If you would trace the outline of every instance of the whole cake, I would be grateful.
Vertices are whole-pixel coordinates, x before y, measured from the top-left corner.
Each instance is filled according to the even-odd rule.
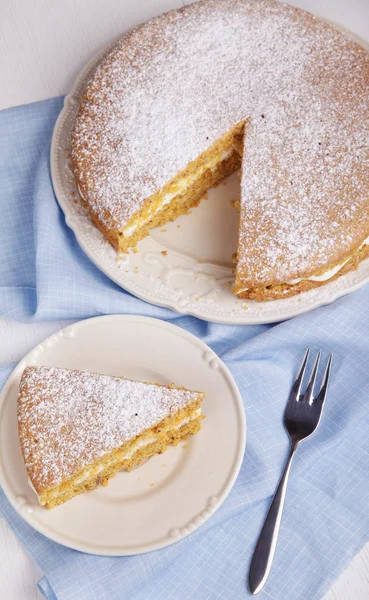
[[[120,470],[130,470],[155,454],[164,452],[170,444],[176,444],[201,428],[201,403],[204,397],[203,393],[166,386],[137,382],[117,377],[50,367],[27,367],[22,374],[17,410],[19,434],[22,451],[31,486],[38,495],[40,505],[50,508],[65,502],[74,496],[102,485],[107,485],[109,479]]]
[[[241,166],[241,194],[239,206],[239,235],[234,293],[240,297],[263,300],[286,297],[322,284],[358,266],[361,260],[369,255],[369,124],[369,53],[341,32],[308,13],[273,0],[205,0],[160,16],[126,34],[100,64],[83,93],[73,131],[72,156],[75,180],[94,222],[118,251],[125,252],[156,227],[197,205],[205,191]]]

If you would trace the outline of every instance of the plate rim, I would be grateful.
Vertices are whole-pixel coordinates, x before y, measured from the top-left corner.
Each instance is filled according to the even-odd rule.
[[[52,184],[57,201],[63,212],[66,224],[72,231],[80,247],[95,266],[122,289],[127,291],[139,299],[158,307],[169,309],[181,315],[196,317],[214,323],[236,325],[253,325],[277,323],[331,304],[340,298],[356,291],[369,282],[369,269],[367,274],[347,285],[330,291],[329,286],[347,280],[354,273],[358,273],[365,263],[369,267],[369,258],[363,260],[356,271],[351,271],[339,278],[322,286],[301,293],[290,298],[284,298],[267,302],[257,302],[260,311],[251,315],[247,310],[243,310],[237,318],[230,310],[228,315],[218,315],[212,309],[202,305],[199,309],[181,306],[180,302],[156,296],[151,290],[143,290],[126,279],[123,283],[114,272],[94,255],[83,238],[80,227],[73,221],[66,197],[67,193],[58,181],[57,139],[67,117],[68,103],[75,103],[75,95],[80,87],[85,87],[84,80],[88,72],[100,62],[103,58],[130,29],[129,29],[117,36],[102,49],[94,54],[82,68],[75,78],[73,86],[64,99],[63,106],[54,125],[50,150],[50,168]],[[317,17],[323,21],[329,24],[353,39],[369,52],[369,41],[360,36],[344,26],[328,19]],[[267,316],[263,315],[263,305],[273,303],[276,309],[275,314]],[[289,301],[294,298],[300,301],[290,305]],[[256,302],[251,300],[239,301],[245,303]]]
[[[41,523],[36,526],[27,512],[20,512],[21,506],[16,504],[15,495],[8,484],[8,480],[3,467],[4,458],[0,455],[0,485],[8,501],[19,517],[40,534],[52,541],[70,549],[92,555],[117,557],[144,554],[167,547],[179,542],[193,533],[209,520],[225,501],[234,486],[244,460],[247,434],[245,406],[236,382],[229,368],[214,350],[198,337],[180,326],[158,318],[138,315],[122,314],[110,314],[80,320],[67,326],[48,336],[32,348],[16,365],[8,377],[0,393],[0,424],[4,416],[5,405],[8,395],[9,389],[19,377],[20,373],[32,360],[32,355],[38,352],[39,347],[47,346],[48,342],[54,343],[65,336],[74,337],[74,330],[95,322],[120,320],[128,322],[134,320],[164,328],[192,343],[196,343],[205,352],[209,352],[216,357],[222,367],[223,373],[229,386],[230,386],[237,411],[239,430],[239,442],[235,460],[229,473],[228,481],[223,490],[217,497],[217,502],[203,519],[201,523],[191,530],[181,531],[180,536],[172,539],[168,535],[162,543],[142,544],[143,548],[133,553],[123,550],[111,552],[107,544],[107,549],[99,548],[98,552],[93,550],[85,543],[70,543],[64,534],[56,534]]]

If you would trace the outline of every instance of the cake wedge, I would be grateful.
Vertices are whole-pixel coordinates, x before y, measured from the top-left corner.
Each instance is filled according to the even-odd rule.
[[[202,420],[201,403],[205,394],[183,388],[133,381],[124,378],[53,367],[26,367],[21,378],[17,409],[20,443],[30,484],[38,496],[39,504],[48,508],[52,508],[85,491],[107,484],[109,479],[121,470],[130,470],[152,456],[164,452],[171,443],[175,445],[200,429]]]

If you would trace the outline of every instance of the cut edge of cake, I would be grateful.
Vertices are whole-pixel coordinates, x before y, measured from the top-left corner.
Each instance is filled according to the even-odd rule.
[[[182,214],[187,214],[190,209],[198,205],[206,192],[211,188],[216,186],[241,167],[244,131],[247,120],[242,120],[231,128],[204,152],[173,177],[166,185],[145,200],[144,205],[121,227],[115,222],[114,217],[106,212],[102,220],[86,200],[88,193],[85,184],[77,179],[77,164],[74,169],[76,183],[81,200],[86,204],[93,222],[118,252],[123,253],[128,253],[129,249],[134,249],[139,241],[148,236],[151,229],[162,226],[175,219]]]

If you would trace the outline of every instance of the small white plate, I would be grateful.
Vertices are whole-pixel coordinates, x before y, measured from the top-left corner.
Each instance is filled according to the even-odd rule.
[[[209,518],[225,499],[234,484],[244,457],[246,424],[242,400],[233,378],[224,364],[208,346],[187,331],[166,322],[146,317],[114,315],[86,320],[65,328],[38,345],[18,365],[9,378],[0,396],[0,483],[8,499],[24,520],[45,536],[65,546],[89,553],[115,556],[139,554],[167,546],[190,534]],[[81,495],[56,508],[49,510],[39,507],[36,496],[29,485],[18,438],[16,410],[19,380],[25,365],[43,365],[88,370],[111,375],[122,375],[132,379],[184,386],[207,393],[203,406],[204,419],[201,430],[184,444],[169,448],[164,454],[153,457],[130,473],[120,472],[107,486]]]
[[[81,247],[98,268],[119,285],[136,296],[150,303],[170,308],[180,313],[193,315],[208,321],[233,324],[261,324],[281,321],[330,303],[342,296],[359,288],[369,281],[369,258],[362,262],[357,271],[353,271],[323,286],[290,298],[268,302],[241,301],[231,292],[231,285],[234,280],[232,268],[232,254],[237,250],[237,214],[229,202],[239,196],[239,181],[236,174],[215,189],[209,190],[207,200],[202,200],[199,206],[189,215],[181,216],[174,222],[151,231],[150,235],[138,244],[138,252],[119,256],[91,221],[87,211],[80,202],[71,167],[71,133],[81,94],[98,63],[114,44],[111,44],[85,67],[77,78],[74,88],[65,98],[64,107],[55,125],[51,149],[51,174],[56,197],[65,214],[66,222],[73,231]],[[368,43],[346,30],[344,31],[369,50]]]

